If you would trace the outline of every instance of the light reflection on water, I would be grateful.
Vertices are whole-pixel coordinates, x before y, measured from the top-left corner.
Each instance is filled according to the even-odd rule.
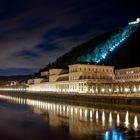
[[[49,121],[48,122],[51,127],[58,128],[62,126],[60,125],[65,125],[69,127],[69,134],[73,137],[87,137],[87,140],[90,137],[94,136],[93,140],[96,136],[96,139],[113,140],[123,140],[128,139],[130,138],[135,139],[135,137],[140,138],[139,129],[140,131],[140,124],[139,126],[140,118],[140,114],[138,113],[133,113],[126,110],[127,111],[122,111],[114,110],[114,111],[107,109],[100,109],[96,107],[88,107],[75,105],[60,103],[51,102],[38,100],[34,99],[14,97],[2,95],[0,95],[0,98],[8,100],[9,102],[27,105],[30,106],[34,113],[42,115],[43,117],[48,119]]]
[[[122,132],[117,131],[114,129],[111,131],[106,131],[104,134],[104,140],[124,140],[124,136]]]

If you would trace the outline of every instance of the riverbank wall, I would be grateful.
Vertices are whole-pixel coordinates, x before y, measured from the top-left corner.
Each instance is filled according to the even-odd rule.
[[[48,93],[39,93],[21,91],[15,92],[17,91],[0,91],[1,96],[2,95],[13,96],[17,97],[28,98],[42,100],[51,100],[55,99],[66,102],[73,102],[90,104],[99,103],[103,103],[119,105],[133,105],[140,106],[140,96],[137,94],[130,95],[122,94],[107,94],[109,95],[101,94],[87,94],[69,93],[56,93],[52,92]]]

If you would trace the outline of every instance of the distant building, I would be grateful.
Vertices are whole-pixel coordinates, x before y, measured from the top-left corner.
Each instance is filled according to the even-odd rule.
[[[41,73],[41,77],[48,77],[49,76],[49,72],[48,71],[44,71],[42,72]]]
[[[68,71],[69,73],[68,69],[50,69],[49,72],[49,82],[63,81],[64,81],[68,80]],[[66,79],[67,80],[65,80],[65,79]]]
[[[137,18],[136,21],[130,22],[129,21],[129,25],[140,23],[140,18]]]
[[[34,84],[34,79],[29,79],[27,82],[28,85]]]
[[[115,70],[115,77],[116,81],[123,82],[132,81],[132,82],[136,81],[140,81],[140,67],[136,67],[132,68],[129,68],[117,70]]]

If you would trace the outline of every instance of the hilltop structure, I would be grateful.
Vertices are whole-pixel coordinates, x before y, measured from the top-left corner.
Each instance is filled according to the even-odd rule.
[[[129,25],[140,23],[140,18],[137,18],[136,21],[130,22],[129,21]]]

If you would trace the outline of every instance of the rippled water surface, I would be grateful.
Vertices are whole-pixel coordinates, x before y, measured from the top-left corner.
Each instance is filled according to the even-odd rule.
[[[3,140],[8,140],[6,139],[13,140],[125,140],[129,139],[136,140],[134,139],[140,140],[140,115],[139,111],[131,111],[125,107],[125,109],[111,109],[111,107],[108,108],[103,105],[99,107],[94,105],[89,107],[88,106],[78,105],[71,104],[54,101],[49,101],[45,100],[45,101],[35,99],[23,98],[0,95],[0,139]]]

